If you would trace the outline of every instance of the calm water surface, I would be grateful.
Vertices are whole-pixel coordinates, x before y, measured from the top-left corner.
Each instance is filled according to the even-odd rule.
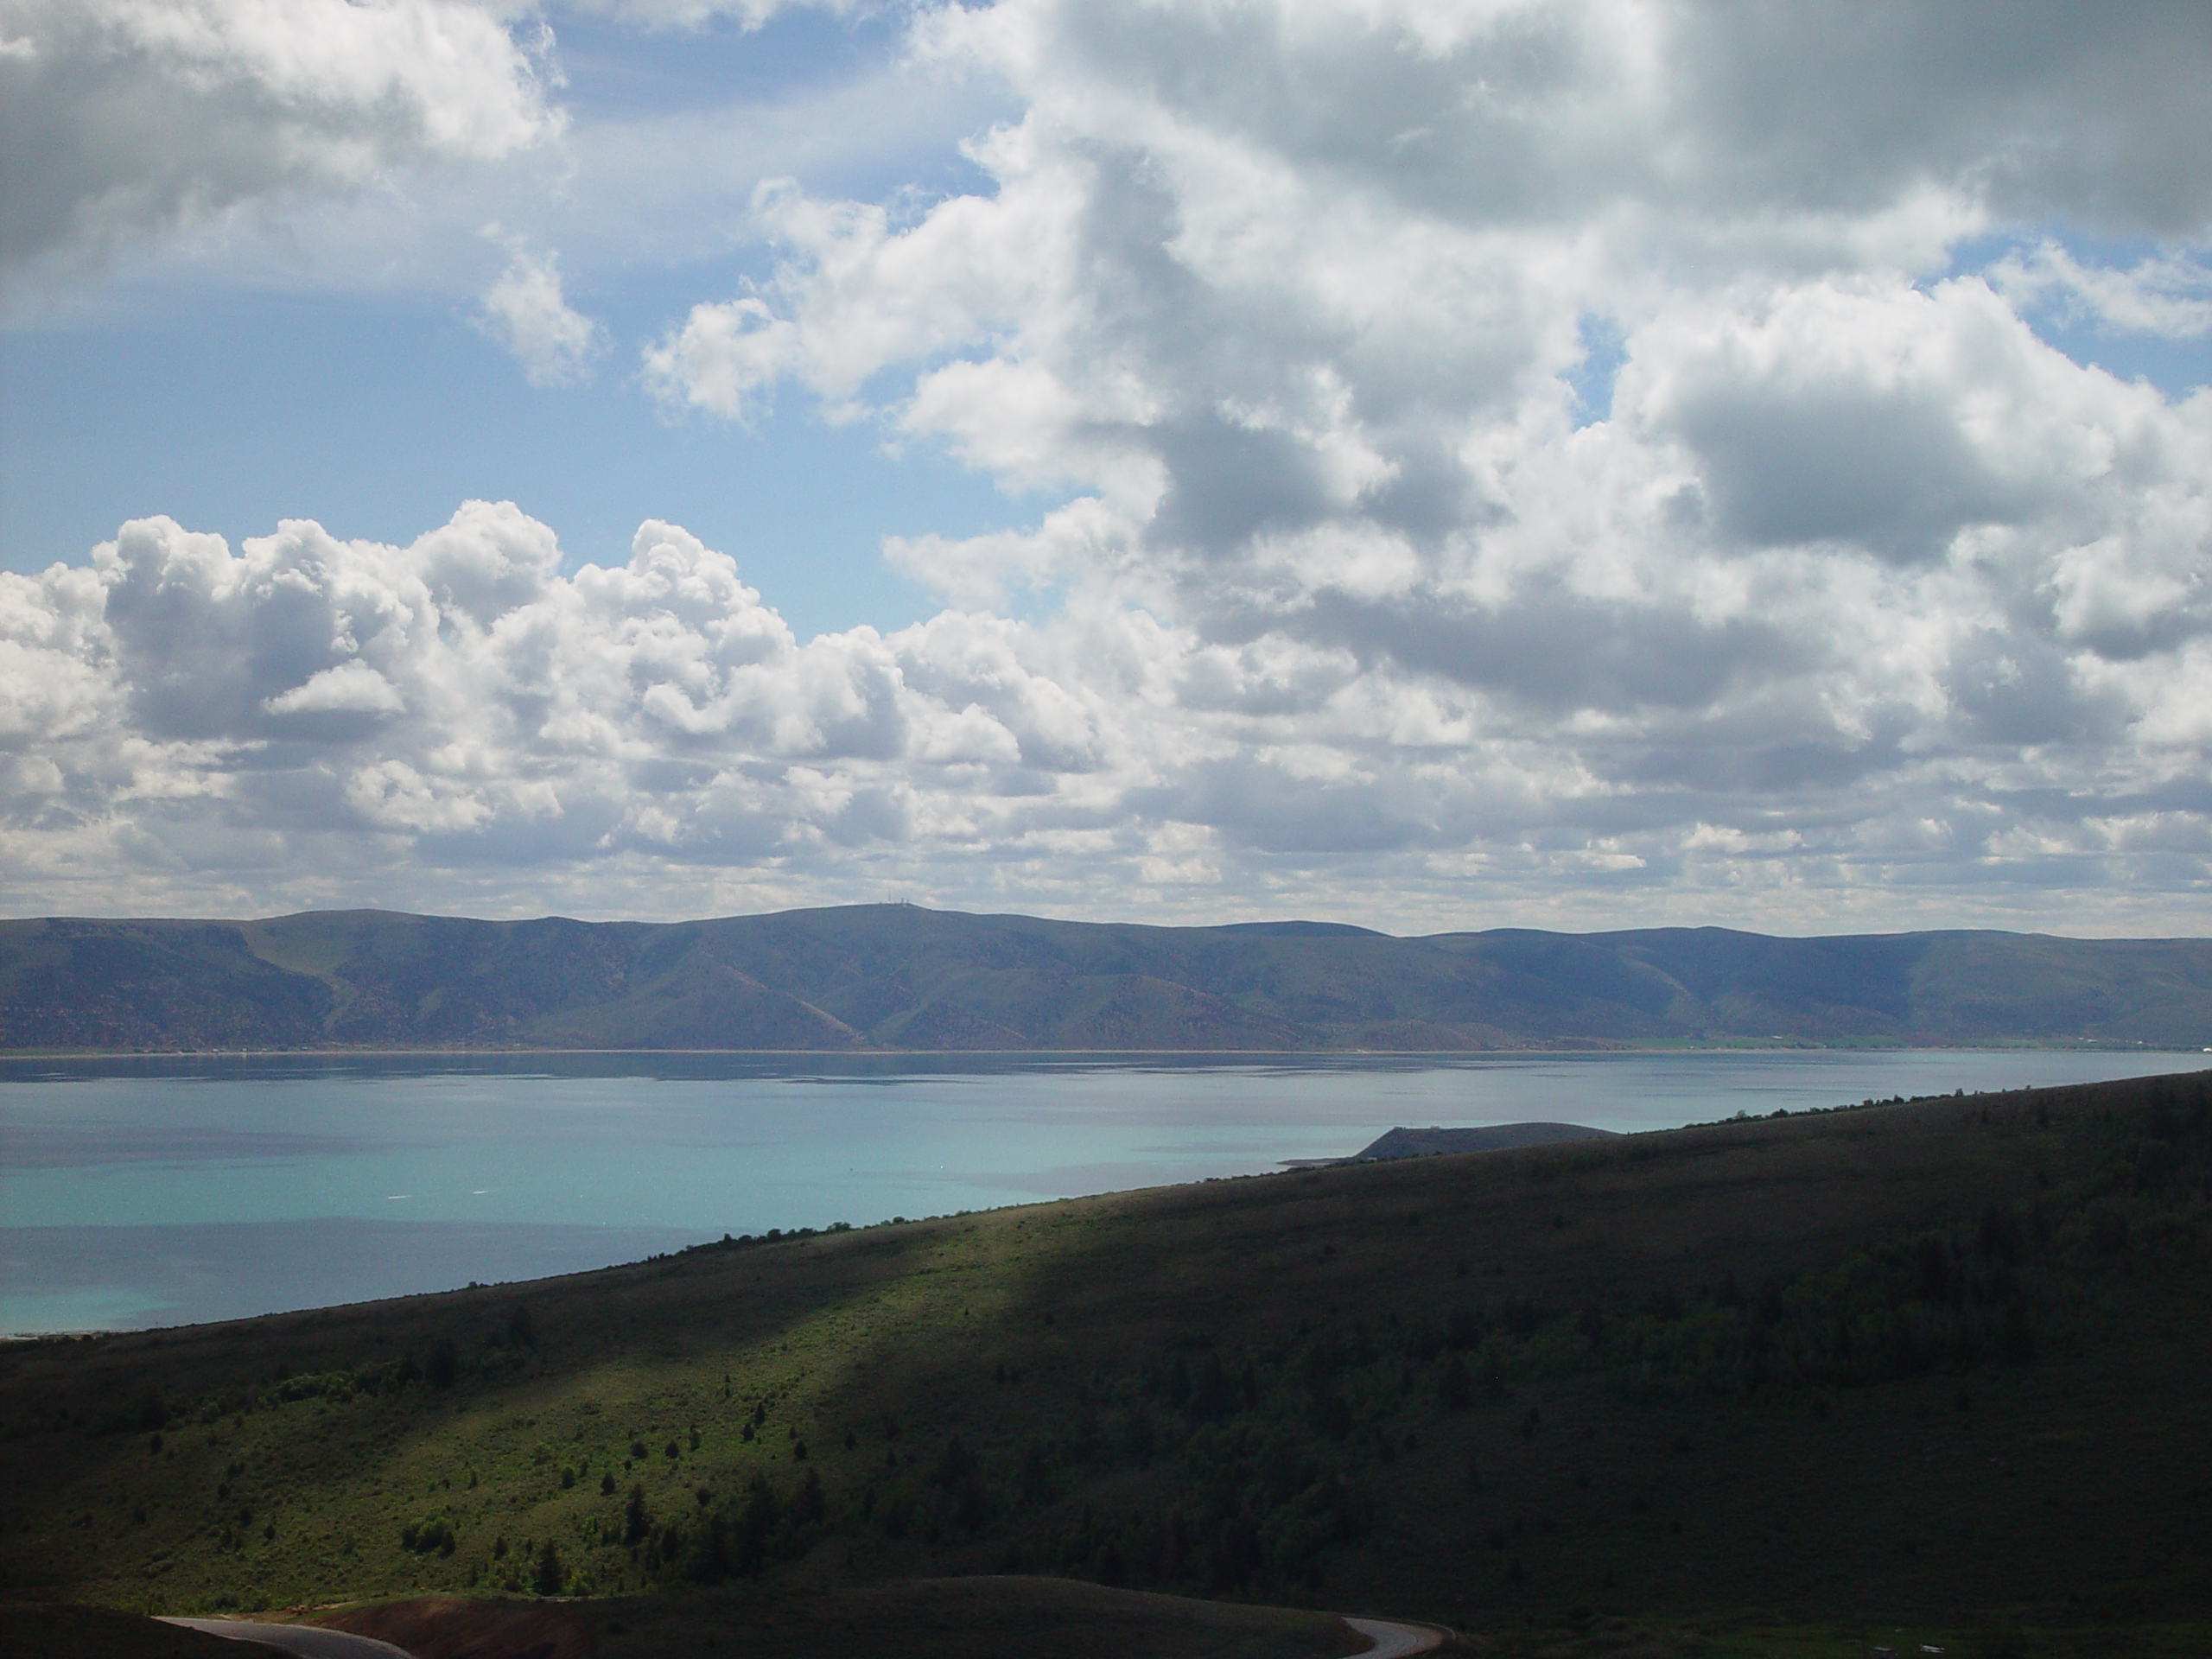
[[[920,1216],[1276,1168],[1281,1160],[1349,1154],[1391,1126],[1561,1120],[1623,1131],[1876,1097],[2091,1080],[2204,1067],[2205,1055],[2038,1051],[1873,1052],[1785,1052],[1401,1058],[1256,1058],[1230,1064],[1054,1056],[839,1060],[672,1056],[0,1062],[0,1332],[167,1325],[579,1270],[729,1233]]]

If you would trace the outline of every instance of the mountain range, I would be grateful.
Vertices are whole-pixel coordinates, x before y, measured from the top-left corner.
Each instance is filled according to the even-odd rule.
[[[675,923],[480,920],[367,911],[309,912],[259,920],[41,918],[0,922],[0,1050],[125,1051],[448,1047],[752,1051],[1451,1051],[1757,1043],[1944,1046],[2072,1043],[2198,1047],[2212,1044],[2212,939],[2090,940],[1966,930],[1793,939],[1707,926],[1568,934],[1511,928],[1401,938],[1342,924],[1288,921],[1187,928],[1075,922],[880,904]]]

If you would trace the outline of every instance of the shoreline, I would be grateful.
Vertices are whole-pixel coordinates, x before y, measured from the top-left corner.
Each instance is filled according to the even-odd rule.
[[[409,1289],[271,1308],[253,1313],[182,1318],[175,1323],[70,1325],[0,1330],[0,1349],[24,1344],[76,1341],[203,1327],[269,1318],[479,1291],[493,1292],[510,1286],[581,1276],[638,1266],[702,1249],[804,1240],[820,1236],[956,1222],[970,1217],[1236,1181],[1281,1179],[1333,1168],[1417,1161],[1440,1156],[1552,1150],[1593,1140],[1705,1130],[1726,1130],[1742,1123],[1914,1108],[2040,1094],[2047,1091],[2140,1082],[2162,1075],[2190,1076],[2186,1071],[2081,1083],[2031,1083],[1976,1090],[1969,1097],[1964,1090],[1815,1105],[1654,1126],[1648,1128],[1611,1130],[1576,1125],[1584,1133],[1563,1138],[1465,1147],[1441,1147],[1375,1158],[1358,1152],[1336,1156],[1277,1159],[1269,1166],[1225,1174],[1202,1175],[1133,1186],[1028,1198],[936,1213],[896,1214],[868,1221],[807,1224],[734,1238],[726,1224],[719,1241],[712,1236],[715,1223],[703,1224],[696,1230],[707,1236],[672,1246],[669,1251],[511,1278],[469,1279],[465,1285]],[[504,1221],[476,1222],[440,1216],[423,1225],[499,1226]],[[690,1235],[692,1227],[663,1224],[650,1228],[611,1230]],[[394,1218],[345,1216],[312,1218],[325,1221],[391,1221],[403,1227],[414,1224]],[[231,1225],[283,1224],[311,1218],[270,1217]],[[2191,1050],[2154,1052],[2196,1058]],[[2212,1076],[2212,1065],[2206,1065],[2197,1075]],[[2025,1049],[1972,1052],[2028,1052]],[[15,1229],[0,1229],[0,1240]]]

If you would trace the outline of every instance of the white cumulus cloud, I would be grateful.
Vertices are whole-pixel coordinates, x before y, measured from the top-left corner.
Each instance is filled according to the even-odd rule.
[[[482,296],[480,321],[483,328],[521,364],[531,385],[553,387],[579,383],[588,376],[592,359],[605,347],[604,330],[567,302],[556,257],[550,253],[539,253],[518,242],[510,244],[511,262]]]
[[[1000,83],[1020,113],[969,140],[982,187],[931,200],[849,200],[769,185],[744,219],[777,249],[772,270],[676,315],[642,359],[645,386],[679,416],[762,424],[798,403],[949,451],[1008,488],[1057,493],[1028,524],[975,538],[912,534],[886,550],[952,607],[893,634],[861,627],[800,643],[732,562],[671,524],[645,524],[626,564],[565,571],[550,532],[514,507],[476,503],[408,547],[339,541],[304,521],[232,548],[164,519],[128,524],[85,566],[0,581],[0,731],[21,778],[0,834],[15,907],[127,906],[134,891],[216,908],[239,894],[646,913],[906,893],[950,902],[1089,913],[1331,913],[1402,928],[1721,918],[1784,929],[1964,923],[2171,931],[2212,893],[2212,391],[2175,397],[2069,359],[2030,325],[2061,301],[2122,327],[2189,336],[2212,209],[2212,54],[2196,5],[1774,7],[1732,0],[1001,2],[918,15],[913,61]],[[580,338],[550,264],[518,267],[516,304]],[[2118,238],[2165,250],[2119,271],[2081,251]]]
[[[755,203],[782,264],[738,301],[702,304],[648,354],[652,380],[669,404],[747,416],[789,383],[848,417],[872,394],[879,416],[1019,486],[1058,481],[1080,493],[1030,533],[899,541],[893,559],[971,606],[1042,582],[1140,606],[1189,647],[1168,675],[1203,760],[1144,798],[1160,818],[1309,867],[1390,852],[1474,879],[1550,869],[1568,891],[1583,873],[1643,903],[1725,868],[1731,887],[1934,884],[1974,905],[2004,887],[2120,880],[2099,798],[2191,799],[2195,751],[2164,746],[2180,712],[2139,664],[2193,685],[2205,645],[2207,403],[2123,385],[2045,346],[2016,308],[2062,290],[2115,326],[2192,334],[2212,194],[2189,159],[2205,139],[2212,45],[2187,6],[2134,10],[2114,29],[2066,7],[1780,9],[1722,3],[1156,7],[1013,0],[933,14],[917,29],[923,53],[1004,78],[1027,112],[971,143],[992,185],[912,217],[776,188]],[[2183,251],[2112,272],[2046,241],[1978,275],[1944,275],[1962,238],[2055,222],[2164,238]],[[1592,338],[1618,340],[1620,362],[1592,396],[1583,378]],[[2201,888],[2205,868],[2178,849],[2157,878]],[[2056,815],[2049,834],[2007,839],[2018,814]]]
[[[878,9],[878,0],[564,0],[563,10],[598,15],[646,28],[672,29],[696,28],[717,18],[732,18],[747,29],[758,29],[780,13],[804,8],[843,15]]]
[[[2028,305],[2053,305],[2071,317],[2087,317],[2113,331],[2187,340],[2212,333],[2212,267],[2185,253],[2147,257],[2124,270],[2084,263],[2065,247],[2045,238],[2026,253],[2009,256],[1992,267],[1991,279],[2008,297],[2016,296]]]
[[[560,127],[541,64],[499,8],[457,0],[0,0],[0,148],[8,211],[0,222],[0,270],[74,267],[130,242],[212,219],[258,200],[355,189],[397,167],[492,161],[545,139]]]

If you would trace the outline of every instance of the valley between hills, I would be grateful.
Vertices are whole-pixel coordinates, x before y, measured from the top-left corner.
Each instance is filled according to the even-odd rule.
[[[280,1609],[406,1638],[435,1659],[440,1620],[521,1619],[608,1656],[779,1651],[1319,1656],[1350,1650],[1333,1614],[1374,1613],[1452,1625],[1465,1653],[1841,1657],[1879,1645],[1999,1658],[2206,1652],[2212,1637],[2202,1522],[2212,1490],[2212,1072],[2116,1084],[1881,1103],[1548,1145],[1319,1168],[868,1228],[729,1240],[601,1272],[204,1326],[11,1344],[0,1352],[0,1562],[13,1628],[164,1612]]]

